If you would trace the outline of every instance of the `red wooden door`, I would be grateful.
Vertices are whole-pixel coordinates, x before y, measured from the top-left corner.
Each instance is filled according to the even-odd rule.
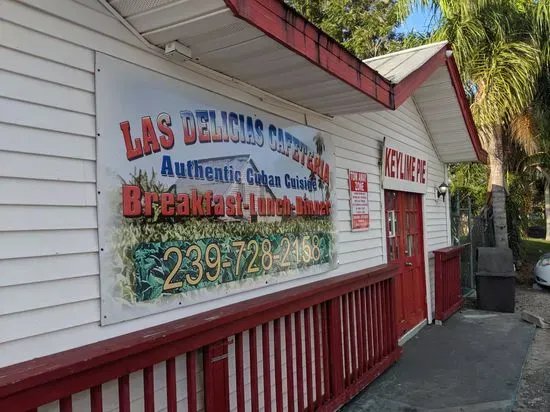
[[[397,319],[399,336],[403,335],[426,318],[426,297],[423,240],[423,229],[421,199],[419,194],[391,191],[385,190],[385,208],[388,263],[397,263],[400,268],[400,273],[396,280],[397,292]]]

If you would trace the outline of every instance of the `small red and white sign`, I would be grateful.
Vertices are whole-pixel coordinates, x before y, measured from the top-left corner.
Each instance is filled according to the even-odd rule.
[[[368,230],[370,224],[368,200],[368,188],[367,173],[354,171],[349,171],[350,204],[351,214],[351,223],[352,231],[359,231]]]
[[[382,161],[382,183],[384,189],[396,190],[408,192],[421,193],[425,193],[427,189],[427,183],[428,163],[425,157],[416,153],[402,143],[391,140],[386,140],[384,146]]]

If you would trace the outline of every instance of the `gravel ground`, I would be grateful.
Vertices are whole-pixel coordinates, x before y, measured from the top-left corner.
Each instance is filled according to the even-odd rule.
[[[516,407],[513,411],[520,412],[541,412],[550,411],[550,329],[537,329],[534,340],[523,369],[516,400]],[[525,286],[519,286],[516,290],[516,311],[519,312],[526,310],[532,312],[537,315],[544,317],[547,322],[550,322],[550,290],[538,290]]]

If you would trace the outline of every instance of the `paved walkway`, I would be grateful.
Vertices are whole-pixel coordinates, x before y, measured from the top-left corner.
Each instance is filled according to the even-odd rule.
[[[517,397],[517,401],[515,412],[533,412],[550,411],[550,329],[537,329],[536,334],[524,367]],[[544,317],[545,320],[550,321],[550,289],[519,287],[516,290],[516,311],[527,310],[532,312],[537,315]]]
[[[519,314],[504,314],[471,310],[465,310],[451,317],[443,326],[427,326],[405,345],[401,360],[344,407],[343,411],[386,412],[485,412],[512,411],[523,365],[535,332],[535,327],[520,320]]]

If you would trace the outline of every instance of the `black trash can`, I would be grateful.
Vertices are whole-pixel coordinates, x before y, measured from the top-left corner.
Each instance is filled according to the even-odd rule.
[[[477,300],[478,308],[482,310],[513,313],[515,309],[515,270],[512,251],[508,248],[490,247],[481,247],[477,249],[477,264],[476,280]]]

